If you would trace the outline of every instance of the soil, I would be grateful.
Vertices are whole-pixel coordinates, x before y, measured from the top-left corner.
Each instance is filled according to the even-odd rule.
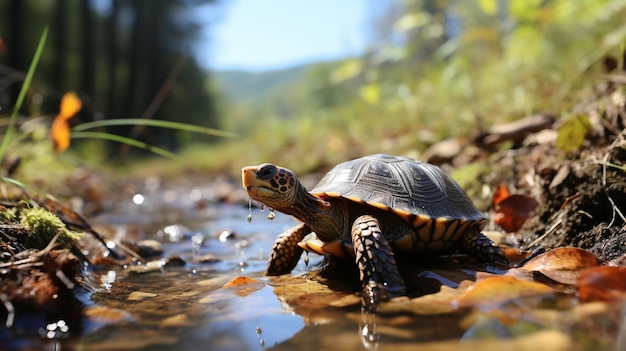
[[[626,254],[626,225],[624,215],[626,211],[626,171],[605,164],[604,160],[591,157],[587,160],[563,163],[543,170],[540,176],[541,193],[534,216],[530,218],[516,235],[521,248],[532,248],[538,246],[548,249],[566,246],[574,246],[589,250],[602,260],[607,261],[616,259]],[[617,142],[613,143],[605,154],[609,162],[622,165],[626,162],[626,143],[621,135]]]

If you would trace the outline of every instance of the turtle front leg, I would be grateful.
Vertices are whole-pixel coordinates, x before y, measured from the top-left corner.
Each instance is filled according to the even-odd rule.
[[[461,240],[461,247],[464,252],[478,260],[484,262],[492,262],[506,265],[510,265],[502,249],[499,247],[490,239],[482,233],[477,232],[474,234],[467,233]]]
[[[356,259],[356,263],[360,272],[360,279],[363,285],[364,291],[364,302],[366,307],[370,307],[381,300],[387,300],[392,298],[406,295],[406,290],[404,282],[399,273],[394,256],[393,251],[384,237],[380,229],[378,220],[370,215],[364,215],[357,218],[354,223],[352,229],[352,238]]]
[[[311,232],[310,228],[304,224],[300,224],[285,232],[281,233],[276,239],[272,249],[268,266],[266,271],[266,275],[271,276],[286,274],[291,272],[298,262],[303,251],[303,249],[297,245],[305,236]]]

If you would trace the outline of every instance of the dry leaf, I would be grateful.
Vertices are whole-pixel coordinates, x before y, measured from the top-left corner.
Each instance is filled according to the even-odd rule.
[[[242,276],[240,276],[235,278],[223,285],[224,288],[234,289],[234,293],[239,296],[245,297],[246,296],[265,287],[265,283],[259,280],[253,278]]]
[[[455,305],[461,307],[474,307],[491,309],[499,306],[508,301],[525,297],[538,296],[550,294],[554,292],[552,288],[540,283],[531,281],[523,280],[507,276],[498,276],[485,279],[478,282],[472,286],[455,301]]]
[[[597,301],[613,301],[626,298],[626,268],[603,266],[584,269],[578,276],[579,299],[584,302]]]
[[[576,285],[578,276],[583,269],[600,265],[599,260],[590,252],[584,249],[569,247],[564,247],[551,250],[536,257],[527,262],[521,269],[531,272],[540,272],[551,279],[560,283],[572,285]]]
[[[538,204],[534,198],[525,195],[515,194],[500,201],[495,207],[496,214],[495,215],[495,223],[508,232],[514,232],[518,231],[528,218],[532,216]]]

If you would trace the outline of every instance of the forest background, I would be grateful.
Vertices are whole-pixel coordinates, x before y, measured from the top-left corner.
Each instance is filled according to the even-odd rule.
[[[236,175],[242,165],[269,161],[284,164],[299,172],[315,171],[344,160],[375,152],[404,154],[419,158],[428,146],[450,137],[468,140],[497,123],[515,120],[541,111],[565,118],[571,107],[593,92],[589,89],[602,78],[603,59],[612,54],[622,65],[626,34],[626,3],[620,0],[582,0],[578,1],[540,0],[396,0],[371,19],[371,38],[366,54],[338,61],[313,63],[283,70],[259,73],[236,71],[212,72],[202,68],[192,50],[203,25],[193,15],[196,7],[214,3],[217,12],[221,1],[197,0],[158,1],[138,0],[92,1],[88,0],[12,1],[0,2],[0,119],[8,121],[44,27],[49,27],[49,36],[25,101],[19,112],[20,136],[11,143],[6,156],[21,157],[24,176],[40,174],[31,170],[47,165],[59,166],[65,164],[128,166],[145,173],[218,172]],[[233,132],[234,137],[207,136],[184,131],[133,126],[106,127],[106,131],[179,152],[175,160],[162,160],[146,151],[98,139],[74,140],[68,152],[56,155],[46,133],[66,91],[76,91],[83,102],[81,113],[70,122],[74,126],[95,120],[136,117],[181,122]]]

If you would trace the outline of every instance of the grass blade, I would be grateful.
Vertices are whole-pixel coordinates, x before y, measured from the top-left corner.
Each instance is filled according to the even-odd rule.
[[[146,150],[165,157],[172,158],[176,156],[173,152],[157,147],[149,145],[143,142],[128,138],[113,134],[100,132],[72,132],[71,138],[83,138],[100,139],[113,141],[129,145]]]
[[[232,138],[237,136],[233,133],[216,129],[199,126],[177,122],[159,120],[136,118],[129,118],[127,119],[107,119],[83,123],[75,126],[71,129],[78,132],[90,129],[109,126],[132,125],[139,125],[165,128],[184,131],[188,131],[202,134]]]
[[[11,115],[8,127],[0,145],[0,159],[3,157],[10,141],[13,136],[18,112],[22,105],[33,77],[47,39],[48,27],[45,27],[41,36],[35,53],[26,75]]]

